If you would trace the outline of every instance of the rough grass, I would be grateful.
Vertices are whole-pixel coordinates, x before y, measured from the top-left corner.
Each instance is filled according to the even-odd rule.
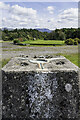
[[[68,55],[63,55],[73,63],[78,66],[79,66],[78,58],[78,54],[72,54]]]
[[[25,48],[18,48],[14,49],[3,49],[3,51],[24,51],[28,49]]]
[[[10,58],[6,59],[2,59],[2,61],[0,61],[0,68],[4,67],[4,65],[5,65],[9,62]]]
[[[63,54],[60,53],[56,55],[61,55],[65,57],[73,63],[79,67],[80,67],[79,58],[79,54],[78,53],[74,54]]]

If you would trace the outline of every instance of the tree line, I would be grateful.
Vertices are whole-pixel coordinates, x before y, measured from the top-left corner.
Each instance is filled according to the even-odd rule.
[[[2,40],[7,41],[13,41],[15,39],[19,39],[23,41],[28,40],[35,40],[39,39],[48,40],[65,40],[70,38],[73,39],[77,38],[80,39],[80,28],[66,28],[53,30],[53,31],[49,33],[47,32],[41,32],[35,29],[28,29],[22,28],[24,29],[16,29],[10,30],[6,29],[2,30],[0,28],[0,31],[2,31]]]

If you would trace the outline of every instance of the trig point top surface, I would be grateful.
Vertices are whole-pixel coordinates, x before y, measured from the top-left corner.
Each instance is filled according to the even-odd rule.
[[[54,57],[50,57],[52,58],[46,57],[39,57],[35,58],[23,57],[16,57],[11,59],[2,69],[3,71],[8,72],[14,72],[25,71],[25,72],[28,71],[40,72],[38,71],[42,72],[46,72],[59,71],[78,71],[78,67],[69,61],[69,60],[62,56],[56,56]]]

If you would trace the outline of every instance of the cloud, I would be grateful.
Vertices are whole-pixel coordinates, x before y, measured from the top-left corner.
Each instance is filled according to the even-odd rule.
[[[28,15],[26,16],[30,15],[35,16],[37,12],[37,11],[31,8],[28,8],[22,7],[18,5],[15,5],[11,7],[11,12],[18,15]]]
[[[21,26],[26,27],[30,27],[28,26],[33,27],[34,27],[36,23],[37,26],[39,23],[37,16],[37,11],[35,9],[23,7],[16,4],[16,5],[11,6],[7,4],[0,2],[0,7],[3,11],[3,16],[2,21],[3,25],[2,23],[3,26],[1,27],[6,27],[4,26],[9,27],[19,27]]]
[[[78,8],[71,8],[67,9],[59,11],[59,12],[55,17],[54,15],[51,19],[51,17],[47,20],[47,24],[48,28],[52,29],[61,28],[72,28],[70,27],[74,28],[78,28]]]
[[[33,21],[37,19],[37,11],[31,8],[28,8],[22,7],[18,5],[15,5],[11,7],[11,18],[17,21],[20,21],[23,22],[21,21],[25,22],[29,22],[31,19]]]
[[[56,19],[57,19],[57,27],[62,28],[60,27],[68,28],[75,27],[73,28],[78,28],[78,8],[68,8],[70,9],[66,9],[61,12]]]
[[[2,16],[4,17],[0,17],[0,28],[1,26],[1,20],[2,22],[2,27],[18,28],[37,28],[35,27],[42,28],[46,28],[53,29],[57,28],[70,27],[76,27],[78,23],[78,8],[73,8],[62,10],[58,12],[55,13],[57,13],[55,17],[55,14],[51,16],[49,16],[49,14],[53,14],[54,12],[54,7],[52,6],[48,6],[47,9],[46,13],[44,15],[44,11],[42,14],[39,14],[37,10],[32,8],[23,7],[19,5],[16,2],[16,4],[11,6],[11,5],[4,3],[0,2],[0,11],[2,8],[3,12],[3,15]],[[1,12],[0,15],[1,16]]]
[[[34,22],[34,20],[36,24],[37,15],[37,11],[31,8],[28,8],[22,7],[18,5],[15,5],[11,7],[11,19],[15,20],[16,21],[21,22],[18,24],[23,24],[21,23],[26,24],[30,24],[30,22]]]
[[[51,15],[52,13],[53,15],[54,9],[54,7],[52,6],[48,6],[47,9]]]
[[[58,16],[61,21],[65,20],[72,21],[78,20],[78,8],[69,8],[71,9],[67,9],[60,13],[59,16]]]
[[[0,9],[2,9],[6,10],[7,8],[7,11],[10,7],[10,5],[8,5],[2,2],[0,2]]]

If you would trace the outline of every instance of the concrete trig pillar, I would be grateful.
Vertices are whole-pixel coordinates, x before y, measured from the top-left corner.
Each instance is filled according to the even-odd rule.
[[[74,120],[79,118],[79,84],[78,67],[70,62],[66,58],[60,57],[57,59],[51,59],[49,62],[49,59],[31,59],[31,61],[16,57],[17,58],[12,59],[7,65],[2,68],[2,104],[3,102],[2,110],[3,114],[2,115],[3,119],[10,118],[21,119],[19,118],[26,119],[30,119],[30,118],[34,120],[37,119],[46,119],[44,118],[51,119],[63,119],[61,120],[68,119],[74,119]],[[40,62],[45,62],[43,65],[44,69],[38,68],[38,63],[36,63],[37,61]],[[35,62],[35,64],[32,63]]]

